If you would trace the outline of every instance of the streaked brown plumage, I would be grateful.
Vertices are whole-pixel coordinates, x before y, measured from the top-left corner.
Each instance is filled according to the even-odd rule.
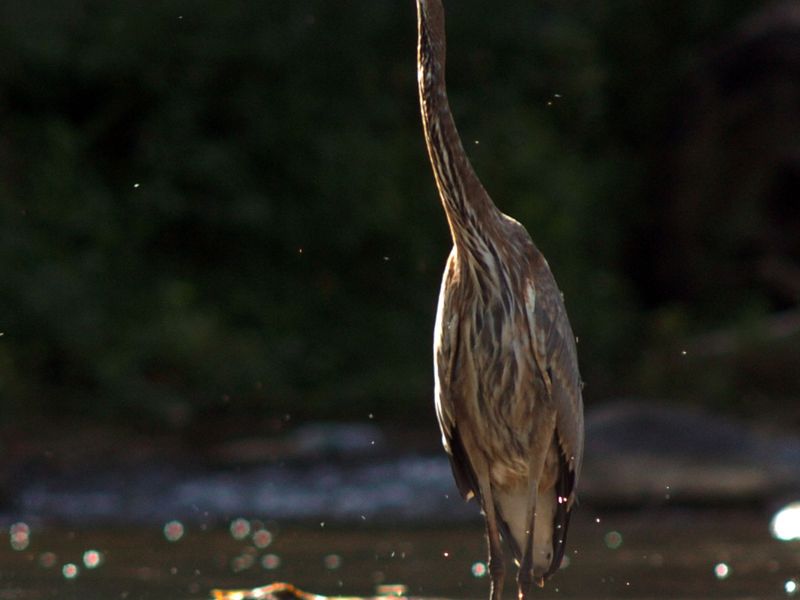
[[[443,277],[434,336],[435,398],[439,425],[458,488],[466,500],[477,496],[486,520],[493,600],[501,599],[505,565],[499,535],[506,540],[520,566],[517,580],[519,596],[526,599],[534,583],[540,585],[559,568],[564,552],[567,527],[575,496],[583,449],[583,407],[575,343],[562,298],[547,263],[522,225],[499,211],[482,186],[465,153],[449,108],[445,85],[445,45],[444,12],[441,0],[418,0],[418,82],[425,139],[436,182],[454,243]]]

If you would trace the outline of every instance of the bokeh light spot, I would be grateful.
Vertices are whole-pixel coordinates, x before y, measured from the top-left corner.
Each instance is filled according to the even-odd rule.
[[[272,540],[272,534],[268,530],[264,529],[258,529],[252,534],[253,543],[256,547],[262,549],[267,547],[271,544]]]
[[[252,554],[244,553],[234,558],[231,562],[231,569],[235,572],[240,572],[251,568],[255,563],[255,558]]]
[[[276,569],[280,566],[281,560],[279,556],[275,554],[268,554],[262,557],[261,562],[262,567],[267,570],[272,570]]]
[[[774,515],[770,524],[770,529],[773,536],[777,539],[783,541],[800,540],[800,502],[793,502],[783,508]]]
[[[11,547],[15,550],[20,551],[26,549],[30,543],[30,528],[25,522],[18,522],[11,525],[9,531]]]
[[[250,522],[243,518],[237,518],[230,523],[230,532],[233,538],[237,540],[242,540],[250,534],[251,528]]]
[[[77,577],[79,573],[79,567],[73,563],[68,563],[63,565],[62,569],[62,573],[65,579],[73,579]]]
[[[179,540],[183,537],[184,533],[184,526],[180,521],[174,520],[165,524],[163,531],[164,535],[167,540],[171,542],[175,542]]]
[[[56,565],[57,560],[57,556],[52,552],[43,552],[39,557],[39,564],[44,568],[51,568]]]
[[[609,531],[604,537],[604,541],[606,546],[610,549],[615,550],[619,548],[622,544],[623,539],[621,534],[617,531]]]
[[[471,567],[471,572],[473,576],[477,578],[481,578],[485,576],[487,571],[487,567],[486,567],[485,563],[479,561],[474,563]]]
[[[87,550],[83,555],[83,562],[86,567],[90,569],[96,568],[102,563],[103,557],[101,553],[96,550]]]
[[[714,573],[717,578],[721,580],[726,579],[730,575],[731,569],[726,563],[722,562],[715,565],[714,569]]]

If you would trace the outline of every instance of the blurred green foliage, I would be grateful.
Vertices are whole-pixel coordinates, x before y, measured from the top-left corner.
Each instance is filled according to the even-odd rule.
[[[431,333],[439,280],[450,243],[424,150],[416,96],[414,5],[393,0],[260,2],[210,0],[142,2],[106,0],[34,1],[0,4],[0,331],[0,404],[5,415],[86,413],[119,418],[148,416],[171,423],[222,413],[364,418],[369,414],[411,419],[429,408],[431,393]],[[679,86],[709,47],[760,2],[513,0],[493,6],[473,0],[448,3],[450,101],[476,168],[501,209],[522,221],[547,256],[564,292],[577,335],[589,401],[631,390],[654,325],[626,258],[650,216],[646,191]],[[726,318],[709,310],[697,316],[678,309],[691,331]]]

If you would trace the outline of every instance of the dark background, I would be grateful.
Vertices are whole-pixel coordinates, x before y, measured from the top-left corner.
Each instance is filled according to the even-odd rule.
[[[414,424],[423,414],[433,427],[431,337],[439,280],[451,244],[425,153],[417,104],[414,6],[412,0],[294,0],[290,2],[35,0],[0,3],[0,406],[5,425],[70,418],[180,429],[227,421],[345,418]],[[577,336],[588,407],[628,396],[683,402],[796,427],[800,424],[800,21],[796,3],[718,0],[506,1],[496,6],[474,0],[448,2],[448,84],[455,117],[476,169],[499,207],[525,224],[559,279]]]

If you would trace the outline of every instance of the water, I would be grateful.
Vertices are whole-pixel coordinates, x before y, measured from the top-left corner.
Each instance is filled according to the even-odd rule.
[[[379,585],[403,584],[409,595],[455,598],[487,598],[489,581],[485,573],[485,551],[481,521],[443,526],[360,523],[285,523],[232,518],[214,525],[174,522],[159,526],[91,527],[74,528],[31,524],[9,531],[9,542],[0,547],[0,599],[28,600],[50,598],[175,600],[208,597],[211,588],[248,588],[286,580],[312,592],[337,595],[373,595]],[[571,525],[567,565],[535,596],[542,598],[632,598],[637,599],[790,598],[796,593],[800,569],[800,542],[782,542],[770,536],[769,515],[756,510],[702,510],[666,509],[628,513],[601,513],[582,505]],[[513,582],[509,574],[506,597],[513,598]]]

